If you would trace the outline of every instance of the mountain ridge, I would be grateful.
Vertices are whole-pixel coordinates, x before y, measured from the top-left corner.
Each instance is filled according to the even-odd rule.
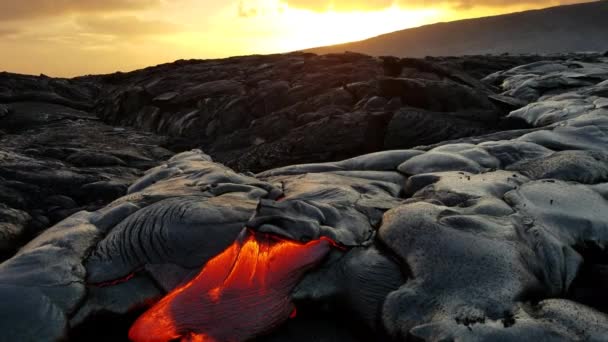
[[[389,55],[401,57],[448,56],[465,55],[494,54],[510,53],[515,54],[545,54],[581,51],[608,51],[608,22],[604,18],[608,10],[608,0],[579,4],[558,6],[542,9],[479,18],[437,23],[398,31],[355,42],[307,49],[304,51],[322,54],[348,51],[374,55]],[[560,39],[546,39],[552,36]],[[467,39],[474,35],[476,39]]]

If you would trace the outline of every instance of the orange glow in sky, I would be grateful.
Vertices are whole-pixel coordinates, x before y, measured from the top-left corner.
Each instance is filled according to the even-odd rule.
[[[464,0],[366,0],[103,0],[60,0],[52,2],[45,0],[14,1],[0,0],[0,70],[33,74],[44,73],[51,76],[69,76],[131,70],[178,59],[227,57],[237,55],[277,53],[359,40],[386,33],[436,22],[491,15],[582,1],[572,0],[529,0],[508,2],[493,0],[470,1]]]

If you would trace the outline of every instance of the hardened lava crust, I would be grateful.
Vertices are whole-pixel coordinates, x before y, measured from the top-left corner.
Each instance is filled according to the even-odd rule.
[[[0,325],[3,340],[51,340],[218,341],[497,341],[603,341],[608,334],[608,60],[600,54],[545,56],[481,56],[419,59],[377,58],[351,53],[320,56],[298,53],[207,61],[182,61],[129,73],[66,79],[0,74],[0,242]],[[473,57],[485,77],[457,65]]]

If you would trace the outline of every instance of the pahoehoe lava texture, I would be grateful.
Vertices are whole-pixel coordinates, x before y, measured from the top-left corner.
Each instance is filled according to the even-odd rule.
[[[34,95],[62,115],[56,124],[42,123],[36,137],[68,123],[120,133],[135,131],[150,144],[144,149],[132,139],[120,142],[129,153],[99,148],[58,149],[56,157],[46,159],[23,147],[28,138],[11,125],[11,140],[2,140],[1,186],[12,189],[47,188],[38,174],[24,172],[34,167],[45,175],[55,172],[53,182],[81,189],[102,174],[112,183],[112,176],[147,165],[147,171],[122,180],[122,191],[88,208],[77,195],[55,194],[52,202],[66,206],[76,201],[78,210],[37,235],[0,265],[0,329],[7,340],[55,340],[96,337],[85,328],[103,316],[123,321],[149,309],[132,328],[131,339],[148,340],[276,341],[287,340],[504,341],[539,340],[562,341],[603,341],[608,334],[606,290],[608,255],[608,58],[597,55],[560,57],[495,72],[482,82],[442,63],[425,60],[376,59],[354,54],[322,56],[294,54],[200,62],[186,61],[131,73],[66,80],[66,84],[89,82],[102,101],[87,107],[89,95],[47,80]],[[229,130],[230,139],[264,128],[289,135],[218,150],[224,134],[213,131],[214,142],[198,141],[209,150],[187,150],[161,162],[160,136],[127,128],[117,130],[89,114],[105,110],[107,122],[128,124],[171,136],[162,126],[179,121],[172,109],[210,110],[212,102],[222,107],[205,120],[219,120],[227,105],[243,96],[256,118],[248,127]],[[14,197],[0,204],[0,247],[7,246],[41,210]],[[326,79],[332,84],[292,105],[250,101],[266,84],[284,67],[287,93],[308,89]],[[418,141],[407,121],[436,120],[437,140],[422,129]],[[283,130],[272,125],[284,116],[312,120]],[[357,143],[372,137],[381,143],[368,153]],[[138,123],[156,110],[159,125],[144,127]],[[335,142],[332,152],[322,157],[317,147]],[[190,85],[180,86],[181,72],[193,74]],[[261,163],[259,173],[242,172],[254,161]],[[282,165],[281,154],[286,162],[309,158],[310,164]],[[11,102],[8,117],[26,108]],[[357,103],[342,104],[341,99],[360,94]],[[371,135],[364,127],[384,127],[380,135]],[[471,129],[462,135],[451,131],[451,125]],[[243,169],[236,170],[215,160],[215,150],[220,160]],[[389,142],[399,149],[379,152]],[[238,74],[245,64],[252,73]],[[290,320],[294,306],[302,311]],[[399,141],[399,131],[412,141]],[[322,162],[339,156],[350,159]],[[208,70],[204,77],[192,70]],[[162,333],[147,333],[161,326]],[[337,132],[332,124],[344,123]],[[325,69],[330,76],[315,75]],[[342,114],[329,113],[339,107]]]

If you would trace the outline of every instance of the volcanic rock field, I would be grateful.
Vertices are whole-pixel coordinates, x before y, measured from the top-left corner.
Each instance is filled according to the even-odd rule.
[[[0,340],[13,341],[454,341],[608,341],[608,56],[600,54],[520,55],[408,58],[374,57],[353,53],[323,55],[293,53],[281,55],[237,57],[219,60],[184,60],[132,72],[63,79],[0,72]]]

